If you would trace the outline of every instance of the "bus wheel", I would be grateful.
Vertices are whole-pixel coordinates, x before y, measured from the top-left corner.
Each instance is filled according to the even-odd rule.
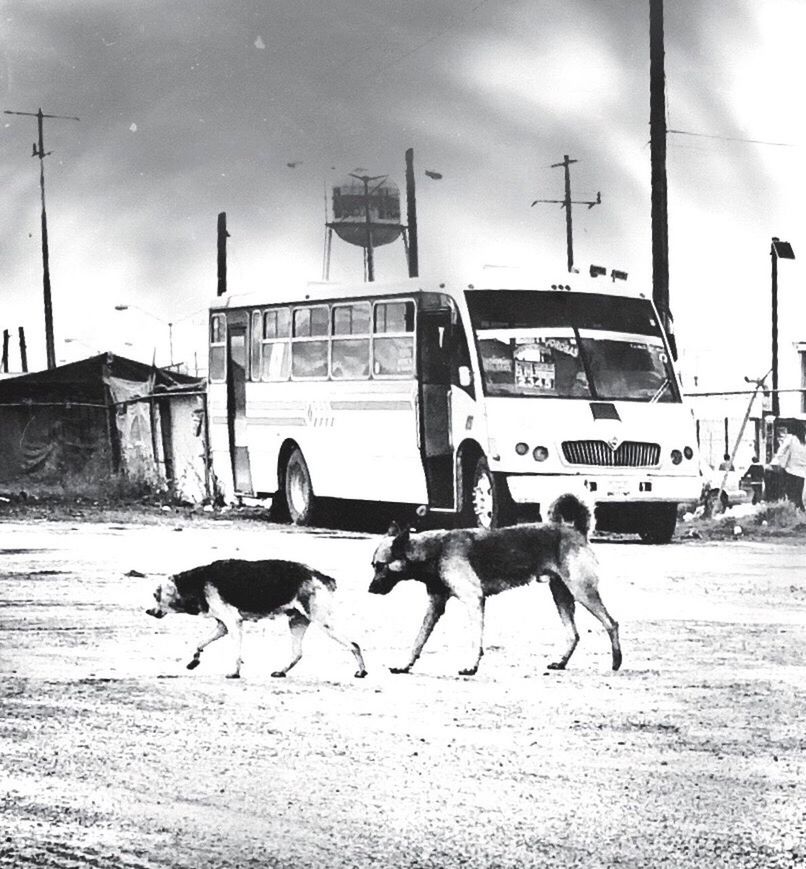
[[[642,541],[649,544],[667,544],[672,540],[676,526],[678,505],[674,503],[662,503],[664,504],[646,505],[644,516],[644,527],[639,532]]]
[[[472,527],[495,528],[508,524],[511,516],[511,501],[504,483],[498,480],[489,469],[486,458],[482,456],[476,462],[470,487],[466,487],[464,517],[465,523]]]
[[[295,448],[289,456],[286,465],[284,477],[284,487],[285,501],[292,524],[305,526],[311,524],[316,502],[309,471],[300,448]]]

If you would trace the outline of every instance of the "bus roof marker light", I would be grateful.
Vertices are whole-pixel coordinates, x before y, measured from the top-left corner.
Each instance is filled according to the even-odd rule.
[[[614,269],[611,272],[611,277],[614,282],[617,280],[622,280],[626,281],[628,277],[628,272]]]
[[[600,276],[604,276],[608,273],[606,267],[591,264],[589,272],[590,272],[590,276],[594,278]]]

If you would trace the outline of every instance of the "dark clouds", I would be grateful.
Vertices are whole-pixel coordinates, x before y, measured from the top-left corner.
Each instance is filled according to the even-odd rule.
[[[564,264],[564,232],[560,210],[528,203],[562,194],[562,174],[549,166],[567,153],[575,157],[574,194],[585,199],[602,190],[603,205],[576,213],[578,261],[606,261],[649,279],[648,4],[634,0],[445,0],[367,3],[362,0],[241,0],[237,4],[207,0],[10,0],[3,9],[2,108],[80,115],[81,123],[52,121],[46,127],[48,190],[53,246],[54,307],[65,329],[79,328],[72,303],[79,289],[87,303],[101,307],[125,295],[169,317],[188,306],[199,307],[215,290],[215,215],[226,209],[232,235],[231,280],[246,290],[281,279],[319,278],[322,254],[324,186],[358,165],[403,180],[404,148],[414,147],[419,169],[439,170],[443,180],[420,179],[421,262],[425,271],[514,260]],[[756,42],[764,52],[776,50],[755,20],[760,13],[795,8],[785,0],[713,4],[683,0],[666,4],[669,126],[747,135],[732,79],[732,64],[746,64]],[[670,207],[678,245],[688,244],[689,225],[718,201],[748,209],[748,190],[774,211],[780,179],[764,150],[670,140]],[[5,117],[0,149],[4,234],[0,245],[10,309],[38,330],[38,209],[35,164],[28,157],[36,129],[32,119]],[[334,277],[360,275],[360,252],[334,246]],[[701,249],[686,257],[673,247],[672,274],[686,275],[700,267]],[[379,266],[391,276],[405,272],[400,251],[379,251]]]

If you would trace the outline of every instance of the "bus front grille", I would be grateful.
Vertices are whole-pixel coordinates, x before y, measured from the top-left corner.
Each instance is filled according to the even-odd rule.
[[[577,441],[564,441],[561,446],[565,460],[570,464],[615,467],[649,467],[657,465],[660,459],[660,445],[653,443],[624,441],[614,449],[602,440],[581,440]]]

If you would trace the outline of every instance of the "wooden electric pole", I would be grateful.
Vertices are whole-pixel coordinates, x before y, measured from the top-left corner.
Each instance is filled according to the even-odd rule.
[[[408,269],[409,277],[419,277],[419,252],[416,207],[416,192],[414,170],[414,161],[413,148],[408,148],[405,153],[407,208],[407,221],[409,242],[408,261]]]
[[[564,198],[560,200],[551,200],[539,199],[532,202],[531,206],[538,204],[560,204],[566,210],[566,230],[567,266],[569,273],[574,271],[572,213],[572,204],[586,205],[590,209],[596,205],[601,204],[601,193],[597,193],[596,199],[592,201],[576,201],[571,199],[570,165],[578,161],[574,159],[570,159],[568,155],[564,155],[563,162],[552,164],[551,168],[564,167]]]
[[[56,368],[53,322],[47,226],[45,199],[44,166],[44,158],[51,153],[44,150],[43,122],[44,118],[53,119],[66,119],[80,121],[78,117],[43,114],[41,107],[36,113],[28,112],[20,112],[5,110],[6,114],[36,117],[38,129],[38,141],[33,144],[32,157],[39,157],[40,175],[41,209],[41,228],[43,271],[44,308],[47,369]]]
[[[663,0],[649,0],[650,22],[650,145],[651,167],[651,211],[653,299],[666,327],[670,320],[668,226],[666,155],[666,139],[664,45]]]

